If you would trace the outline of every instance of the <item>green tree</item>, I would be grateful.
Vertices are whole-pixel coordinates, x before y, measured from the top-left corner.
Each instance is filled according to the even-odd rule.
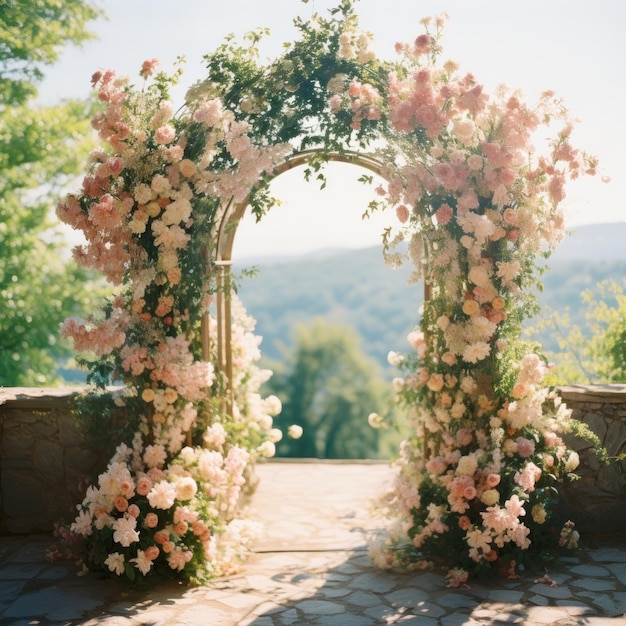
[[[89,121],[92,105],[88,103],[66,102],[50,108],[35,107],[31,102],[37,92],[35,83],[42,75],[42,66],[54,62],[65,43],[80,43],[88,37],[84,22],[97,16],[99,12],[86,2],[42,0],[36,3],[15,0],[0,2],[0,154],[0,386],[47,385],[60,382],[56,372],[61,356],[69,354],[69,346],[58,340],[58,324],[67,317],[82,312],[103,292],[86,286],[88,276],[70,258],[64,236],[53,217],[56,204],[62,191],[83,167],[90,146]]]
[[[36,85],[44,76],[43,66],[50,65],[58,59],[64,46],[68,44],[78,45],[94,37],[86,28],[87,23],[102,15],[103,11],[90,2],[83,0],[0,0],[0,102],[3,107],[23,104],[37,95]]]
[[[571,384],[626,383],[626,278],[621,285],[613,279],[600,281],[594,288],[583,291],[581,297],[585,314],[585,326],[571,323],[568,311],[548,314],[533,330],[539,332],[551,331],[558,342],[558,351],[545,353],[555,363],[549,379],[552,384]]]
[[[293,352],[286,355],[286,362],[279,366],[274,364],[274,375],[268,384],[270,391],[281,399],[284,408],[274,422],[285,434],[292,423],[303,427],[303,436],[298,439],[285,438],[278,445],[278,456],[305,458],[383,458],[391,447],[385,445],[385,431],[373,429],[368,423],[369,413],[381,412],[392,404],[390,386],[377,376],[379,366],[361,353],[357,334],[350,325],[330,323],[318,318],[306,326],[302,325],[296,328]]]

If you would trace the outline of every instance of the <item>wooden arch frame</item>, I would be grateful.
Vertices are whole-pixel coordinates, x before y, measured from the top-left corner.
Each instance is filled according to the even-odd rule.
[[[221,209],[219,220],[215,228],[216,243],[215,250],[215,259],[209,264],[211,272],[215,272],[214,280],[217,288],[215,301],[217,329],[217,344],[216,349],[217,357],[216,368],[224,375],[226,388],[225,399],[227,412],[232,410],[232,390],[231,386],[233,365],[232,358],[232,322],[230,293],[231,283],[232,250],[238,226],[249,204],[249,196],[238,204],[231,203]],[[316,156],[323,155],[324,161],[345,163],[355,165],[370,171],[383,178],[383,164],[372,156],[352,151],[336,152],[330,153],[315,149],[294,154],[288,157],[275,167],[271,180],[292,169],[309,163]],[[210,360],[209,322],[209,311],[204,311],[202,318],[201,332],[203,357],[206,361]],[[425,299],[429,296],[429,288],[425,283]]]

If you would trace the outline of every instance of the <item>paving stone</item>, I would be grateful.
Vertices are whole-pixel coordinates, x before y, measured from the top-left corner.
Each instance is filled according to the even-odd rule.
[[[411,607],[415,607],[423,601],[428,599],[428,594],[420,589],[412,588],[405,588],[385,594],[385,599],[387,603],[393,606]]]
[[[626,563],[626,550],[614,547],[601,547],[603,548],[596,549],[590,552],[591,559],[596,562],[607,563],[619,563],[621,564]]]
[[[480,623],[472,618],[462,614],[454,613],[443,618],[439,622],[440,626],[478,626]]]
[[[570,572],[579,576],[593,577],[597,577],[610,576],[610,571],[605,567],[600,566],[591,564],[581,564],[570,569]]]
[[[552,587],[548,585],[544,584],[535,584],[530,588],[530,592],[550,598],[559,599],[567,598],[571,597],[571,590],[566,587]]]
[[[321,600],[305,600],[298,603],[296,606],[298,610],[302,611],[305,616],[331,615],[344,612],[344,607],[338,603]]]
[[[514,604],[520,601],[523,596],[523,591],[511,590],[492,590],[488,592],[488,597],[490,601]]]
[[[379,623],[392,624],[396,624],[401,617],[408,614],[407,608],[405,607],[398,609],[389,606],[385,604],[380,604],[380,605],[369,608],[364,611],[364,614],[374,619]]]
[[[354,591],[348,588],[344,587],[342,588],[324,588],[319,591],[320,594],[329,599],[336,598],[342,598],[347,596]]]
[[[239,574],[194,589],[173,582],[148,592],[127,589],[120,579],[101,580],[97,575],[76,576],[76,571],[62,563],[48,564],[42,559],[51,537],[0,537],[0,626],[26,626],[37,622],[43,626],[216,626],[376,626],[492,626],[507,624],[569,626],[616,626],[626,622],[626,550],[609,545],[596,549],[584,547],[551,563],[548,575],[558,586],[535,582],[539,575],[526,571],[519,579],[484,582],[471,581],[468,589],[446,589],[442,573],[429,571],[405,573],[375,569],[365,551],[352,545],[379,527],[366,506],[365,487],[378,481],[390,468],[325,464],[267,464],[257,469],[266,493],[256,493],[250,513],[272,530],[271,542],[281,541],[288,550],[306,540],[311,551],[254,553]],[[326,501],[320,486],[336,486]],[[339,550],[328,551],[329,542]]]
[[[457,592],[448,592],[437,599],[437,603],[444,607],[452,608],[471,607],[475,607],[480,603],[474,598],[468,595]]]
[[[489,619],[494,617],[498,615],[499,610],[495,610],[490,607],[488,608],[479,608],[472,611],[472,617],[479,619]]]
[[[567,611],[569,615],[583,617],[581,616],[590,615],[594,613],[594,611],[588,605],[582,602],[575,600],[559,600],[555,602],[557,606],[561,607]]]
[[[367,593],[363,591],[356,591],[347,596],[344,597],[343,602],[360,607],[368,607],[375,606],[380,604],[381,600],[378,596],[373,593]]]
[[[250,618],[245,618],[240,622],[238,626],[274,626],[274,621],[271,617],[265,616],[258,617],[254,616],[248,617]]]
[[[404,616],[398,620],[395,624],[400,624],[403,626],[434,626],[440,623],[433,618],[421,616],[417,617],[411,616]]]
[[[612,618],[600,617],[590,617],[585,619],[584,626],[617,626],[616,620]],[[622,626],[621,622],[618,626]]]
[[[90,597],[86,595],[74,595],[51,587],[36,592],[21,595],[4,613],[3,617],[19,618],[44,616],[52,620],[61,620],[80,619],[86,612],[95,610],[103,604],[103,599],[99,597]]]
[[[263,596],[255,594],[241,593],[237,593],[228,595],[221,598],[217,601],[221,604],[234,609],[248,608],[256,606],[266,600]]]
[[[278,616],[279,623],[284,625],[289,626],[293,624],[297,624],[300,618],[297,611],[294,609],[289,609],[284,612]]]
[[[619,612],[626,612],[626,590],[621,592],[617,592],[613,594],[613,599]]]
[[[447,612],[443,608],[434,602],[419,602],[417,606],[413,608],[412,613],[419,616],[427,616],[434,619],[438,618],[444,615]]]
[[[368,589],[373,590],[379,593],[385,593],[392,589],[395,585],[395,581],[391,578],[375,571],[359,575],[348,583],[348,586],[353,589]]]
[[[526,612],[525,616],[528,621],[540,624],[550,624],[569,617],[569,613],[564,609],[553,607],[529,607]]]
[[[579,587],[589,591],[613,591],[616,586],[614,580],[602,578],[600,579],[588,577],[574,579],[571,584],[575,587]]]
[[[372,626],[376,623],[371,619],[362,615],[356,615],[343,613],[338,615],[320,617],[310,623],[317,624],[320,626]]]

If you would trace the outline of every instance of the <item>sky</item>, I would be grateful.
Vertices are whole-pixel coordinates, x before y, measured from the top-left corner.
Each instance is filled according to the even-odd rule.
[[[355,4],[362,29],[372,33],[379,58],[394,60],[394,43],[413,41],[422,31],[420,19],[446,12],[450,17],[443,36],[443,57],[458,61],[463,72],[470,72],[490,91],[502,83],[521,90],[531,104],[543,90],[551,89],[561,96],[572,114],[581,121],[573,134],[575,145],[599,157],[601,173],[612,180],[606,185],[597,176],[570,185],[566,202],[566,225],[574,231],[580,224],[625,222],[626,177],[622,176],[626,133],[623,111],[626,100],[626,81],[621,79],[626,53],[623,25],[626,21],[626,2],[619,0],[526,0],[519,2],[500,0],[359,0]],[[82,98],[90,94],[90,77],[97,69],[109,69],[136,78],[143,59],[158,57],[165,69],[170,69],[178,56],[187,58],[179,92],[173,92],[181,105],[184,90],[203,75],[202,55],[212,53],[230,32],[238,38],[259,27],[269,27],[270,35],[261,46],[262,55],[270,60],[280,55],[283,43],[295,40],[294,18],[326,13],[340,0],[264,0],[102,0],[108,18],[90,24],[97,39],[80,47],[67,47],[59,62],[46,70],[46,78],[40,86],[40,102],[51,105],[65,98]],[[323,192],[303,179],[302,170],[293,170],[274,180],[272,190],[283,201],[258,223],[245,216],[235,238],[234,256],[287,255],[334,247],[357,248],[379,244],[381,231],[393,217],[382,214],[368,221],[360,218],[374,192],[355,181],[363,172],[353,166],[337,165],[328,170],[328,186]]]

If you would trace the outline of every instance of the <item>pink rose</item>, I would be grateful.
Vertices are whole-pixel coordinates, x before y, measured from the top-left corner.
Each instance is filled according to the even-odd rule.
[[[471,500],[475,498],[477,493],[475,487],[470,485],[464,488],[463,497],[467,500]]]
[[[145,558],[149,559],[149,560],[153,561],[159,556],[160,552],[159,548],[156,546],[150,546],[145,550],[144,554]]]
[[[429,52],[430,48],[430,44],[431,44],[429,35],[425,34],[420,34],[416,39],[414,43],[414,51],[416,56],[422,54]]]
[[[155,69],[159,66],[160,62],[157,58],[151,58],[153,59],[143,61],[141,69],[139,75],[145,79],[154,74]]]
[[[464,446],[468,445],[472,442],[473,438],[473,433],[472,429],[466,428],[462,428],[457,432],[456,437],[459,446]]]
[[[438,224],[445,225],[449,223],[453,215],[453,211],[451,207],[447,204],[442,204],[439,208],[435,214]]]
[[[143,477],[138,479],[136,487],[136,491],[138,495],[142,496],[146,496],[150,491],[152,487],[152,483],[147,477]]]
[[[404,205],[401,205],[396,208],[396,214],[398,218],[398,219],[402,224],[406,223],[409,217],[409,212],[408,208]]]
[[[534,453],[535,449],[535,442],[531,440],[521,437],[516,438],[517,448],[517,452],[521,457],[525,458],[530,456]]]
[[[489,488],[493,488],[497,486],[500,482],[501,478],[499,474],[493,473],[492,473],[487,476],[486,480],[486,484]]]
[[[157,144],[166,145],[173,141],[175,137],[175,130],[172,126],[168,125],[158,128],[155,132],[154,140]]]
[[[416,350],[424,343],[424,336],[423,332],[419,331],[412,331],[408,334],[407,339],[411,346]]]
[[[117,497],[116,497],[114,502],[114,506],[118,511],[123,513],[124,512],[128,510],[129,504],[127,500],[123,496],[119,496]]]
[[[145,523],[146,527],[150,528],[154,528],[158,525],[159,521],[158,517],[155,513],[151,512],[150,512],[146,515],[145,519]]]
[[[332,112],[334,113],[338,112],[341,108],[341,96],[338,94],[334,94],[330,99],[330,107]]]
[[[437,373],[433,373],[428,380],[427,385],[430,390],[434,392],[440,392],[444,385],[444,379],[442,374]]]

